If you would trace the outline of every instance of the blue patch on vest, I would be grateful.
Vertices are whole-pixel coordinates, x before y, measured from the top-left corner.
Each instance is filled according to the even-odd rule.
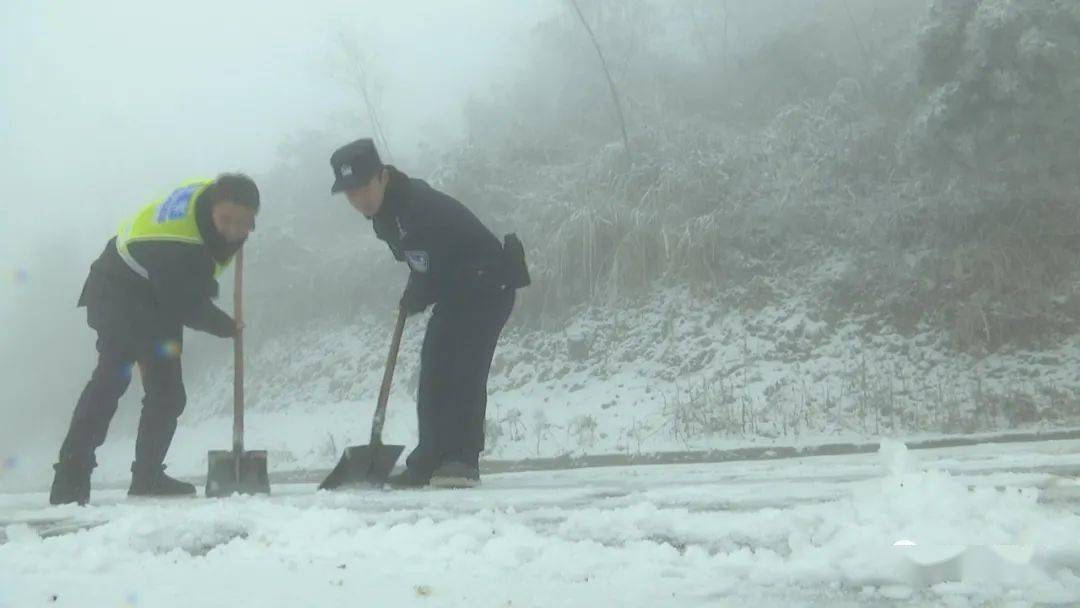
[[[156,218],[157,223],[162,223],[181,219],[187,216],[189,205],[191,198],[202,185],[192,185],[180,188],[174,191],[160,206]]]

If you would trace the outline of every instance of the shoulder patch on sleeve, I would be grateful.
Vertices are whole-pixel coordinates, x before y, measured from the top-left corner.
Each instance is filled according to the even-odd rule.
[[[426,251],[410,250],[404,252],[408,266],[415,271],[425,274],[429,272],[430,264],[429,253]]]

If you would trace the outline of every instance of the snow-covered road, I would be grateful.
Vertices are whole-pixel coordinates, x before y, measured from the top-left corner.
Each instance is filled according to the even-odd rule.
[[[96,492],[91,507],[43,507],[44,494],[0,494],[0,607],[363,606],[701,606],[1080,605],[1080,488],[1071,475],[1080,470],[1080,441],[1060,441],[909,452],[897,443],[878,454],[735,463],[614,468],[492,475],[475,491],[443,491],[316,493],[310,484],[275,486],[273,497],[169,501],[127,500],[120,491]],[[915,567],[909,548],[892,546],[900,539],[912,540],[921,552],[938,547],[971,546],[948,570]]]

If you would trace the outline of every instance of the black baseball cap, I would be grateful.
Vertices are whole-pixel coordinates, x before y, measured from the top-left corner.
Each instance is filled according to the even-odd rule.
[[[331,156],[330,163],[335,175],[335,179],[330,192],[334,195],[345,190],[364,186],[383,166],[373,141],[369,138],[363,138],[350,143],[336,150]]]

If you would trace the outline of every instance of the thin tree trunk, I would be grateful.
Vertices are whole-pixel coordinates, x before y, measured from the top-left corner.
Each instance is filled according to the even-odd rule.
[[[368,84],[368,76],[363,59],[359,50],[345,32],[340,33],[343,50],[346,55],[346,63],[347,76],[359,91],[363,100],[366,112],[373,130],[373,136],[382,156],[393,164],[393,155],[384,129],[378,114],[376,104],[372,98]]]
[[[607,80],[614,105],[617,111],[620,123],[625,152],[628,165],[632,165],[633,161],[629,141],[625,117],[621,101],[603,53],[592,29],[585,18],[581,10],[577,0],[569,0],[570,3],[587,33],[599,58],[602,68]]]
[[[723,58],[724,74],[725,78],[730,77],[728,32],[729,16],[729,10],[728,0],[724,0],[724,22],[723,45]]]
[[[862,37],[857,24],[851,11],[847,0],[842,0],[843,7],[851,24],[853,32],[860,49],[867,77],[869,77],[871,68],[869,51]]]

